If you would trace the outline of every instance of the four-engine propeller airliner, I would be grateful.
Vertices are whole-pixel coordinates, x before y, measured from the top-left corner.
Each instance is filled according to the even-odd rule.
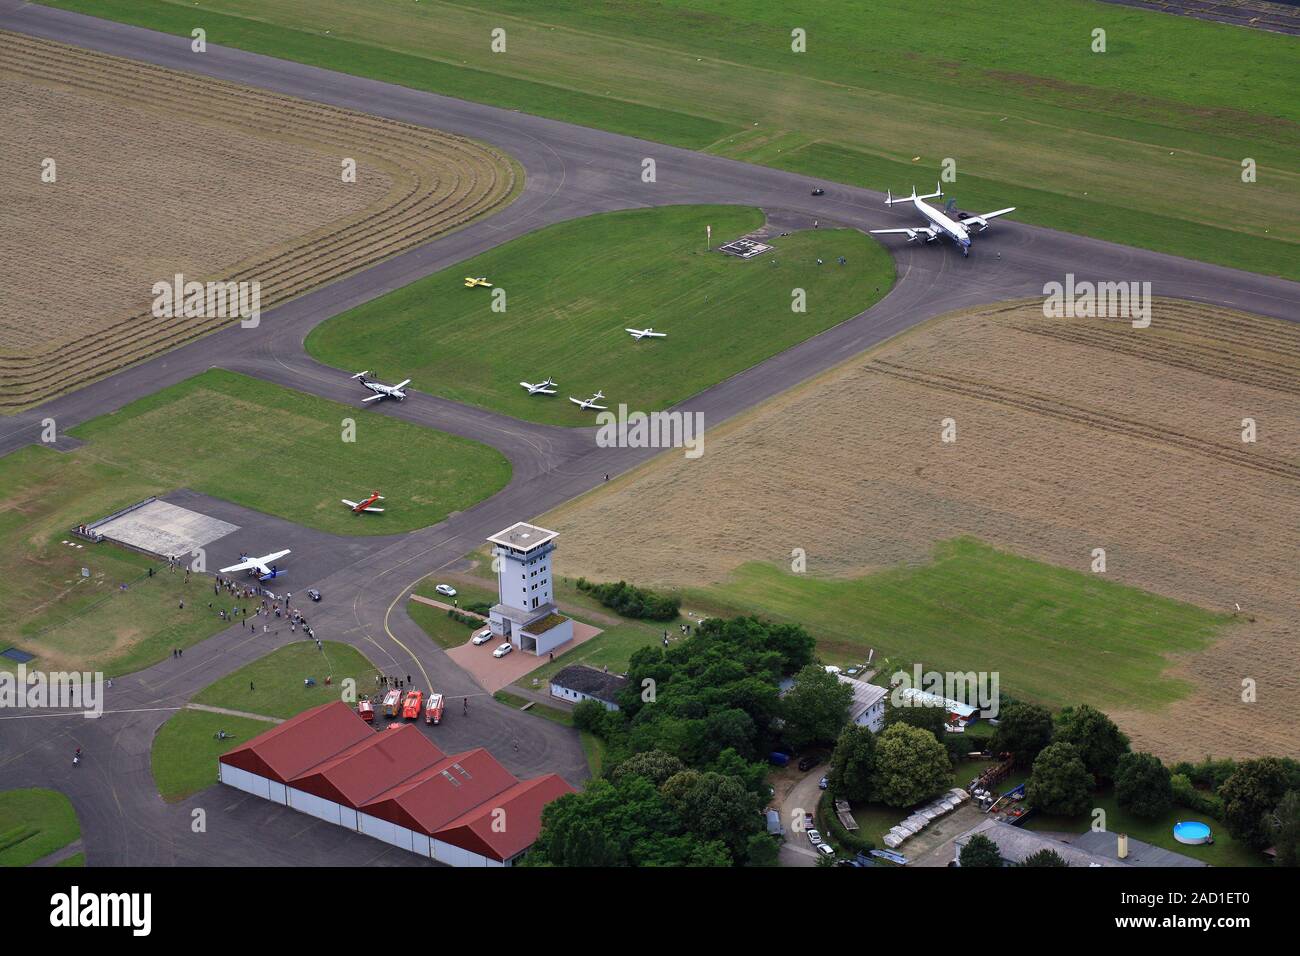
[[[597,390],[589,399],[583,400],[573,397],[569,397],[569,401],[577,405],[584,410],[606,410],[607,406],[601,406],[595,403],[604,397],[603,391]]]
[[[258,557],[251,557],[246,554],[241,554],[241,561],[237,564],[219,569],[219,573],[225,573],[236,572],[245,570],[257,572],[259,580],[268,581],[285,572],[272,563],[292,553],[288,549]]]
[[[630,328],[625,328],[625,331],[629,333],[635,340],[639,341],[644,338],[649,338],[666,337],[667,333],[653,331],[653,328],[640,329]]]
[[[914,186],[910,197],[893,198],[891,193],[887,193],[886,205],[890,206],[901,203],[911,202],[919,213],[928,220],[928,224],[914,227],[870,230],[871,234],[907,234],[909,243],[921,240],[931,242],[942,236],[947,236],[961,248],[963,256],[969,256],[972,235],[981,233],[987,229],[990,220],[1014,211],[1016,207],[1009,207],[981,215],[956,214],[954,207],[955,200],[950,200],[941,211],[924,201],[943,196],[941,185],[937,183],[935,193],[917,196]],[[972,234],[972,226],[979,228]]]
[[[375,502],[384,500],[384,496],[380,495],[378,491],[374,491],[368,498],[360,502],[356,502],[341,498],[341,502],[350,508],[353,512],[358,514],[367,512],[374,513],[382,513],[385,509],[373,506]]]
[[[393,398],[399,401],[406,399],[406,394],[402,389],[412,381],[408,379],[390,386],[364,378],[371,373],[367,370],[352,376],[353,379],[359,379],[362,385],[376,394],[363,399],[363,403],[377,401],[386,398]]]
[[[549,378],[537,384],[522,381],[518,384],[532,394],[539,394],[552,395],[557,393],[555,387],[558,383]]]

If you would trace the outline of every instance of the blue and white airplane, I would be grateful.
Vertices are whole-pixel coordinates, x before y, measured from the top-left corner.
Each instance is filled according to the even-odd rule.
[[[907,234],[909,243],[923,239],[929,243],[945,235],[961,247],[963,256],[969,256],[972,235],[981,233],[987,229],[990,220],[1014,211],[1016,207],[1010,207],[981,215],[956,214],[953,207],[955,200],[950,200],[941,211],[924,200],[943,197],[941,186],[937,183],[935,193],[917,196],[914,186],[910,196],[896,199],[887,192],[886,205],[911,202],[919,213],[927,219],[928,225],[906,228],[869,230],[873,234]],[[972,234],[972,226],[979,228]]]
[[[269,581],[285,572],[272,563],[290,554],[291,550],[283,550],[259,557],[251,557],[242,553],[240,563],[219,569],[219,573],[237,572],[242,570],[256,571],[260,581]]]

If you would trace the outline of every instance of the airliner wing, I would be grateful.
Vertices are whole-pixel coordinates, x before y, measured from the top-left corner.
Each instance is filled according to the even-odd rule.
[[[1010,207],[980,215],[972,215],[967,217],[963,222],[967,225],[973,223],[979,225],[982,232],[987,226],[989,220],[1006,214],[1014,211],[1016,207]]]
[[[919,236],[924,235],[927,241],[932,241],[938,237],[939,233],[933,227],[927,226],[917,226],[919,227],[869,230],[871,234],[904,234],[908,235],[910,241],[915,241]]]

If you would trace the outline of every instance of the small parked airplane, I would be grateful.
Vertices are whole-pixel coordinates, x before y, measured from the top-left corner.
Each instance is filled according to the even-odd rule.
[[[981,215],[956,214],[954,208],[955,200],[950,199],[941,211],[928,204],[925,200],[944,196],[940,185],[936,184],[935,193],[917,196],[914,186],[910,196],[895,199],[887,192],[886,205],[890,206],[900,203],[911,202],[919,213],[927,219],[928,224],[909,228],[882,229],[870,230],[871,234],[906,234],[910,243],[924,237],[924,241],[931,242],[945,235],[961,247],[963,256],[968,256],[972,237],[971,226],[977,226],[979,234],[986,230],[990,220],[1014,211],[1016,207],[1009,207]]]
[[[410,378],[395,385],[385,385],[381,383],[368,380],[364,377],[371,373],[367,370],[356,374],[351,378],[360,380],[362,385],[376,394],[363,399],[363,403],[375,401],[385,398],[393,398],[399,401],[406,399],[406,394],[402,389],[411,382]]]
[[[492,283],[485,277],[464,277],[464,283],[467,288],[482,287],[491,287]]]
[[[236,572],[241,570],[256,571],[260,581],[267,581],[273,579],[284,572],[276,567],[274,562],[292,553],[287,549],[260,557],[251,557],[246,554],[241,554],[241,563],[219,569],[220,573]]]
[[[601,406],[594,403],[603,398],[604,398],[603,392],[599,390],[594,393],[590,399],[582,400],[572,397],[569,400],[584,410],[606,410],[607,406]]]
[[[524,381],[519,382],[519,385],[526,389],[530,394],[540,394],[551,395],[556,394],[556,387],[557,383],[548,377],[546,380],[535,384]]]
[[[385,509],[378,507],[374,507],[374,502],[384,500],[384,497],[376,491],[363,501],[359,502],[351,501],[347,499],[341,499],[341,502],[349,507],[355,513],[371,512],[376,513],[381,513]]]
[[[666,333],[654,331],[652,328],[643,329],[625,328],[625,331],[632,335],[633,338],[638,341],[647,337],[666,337]]]

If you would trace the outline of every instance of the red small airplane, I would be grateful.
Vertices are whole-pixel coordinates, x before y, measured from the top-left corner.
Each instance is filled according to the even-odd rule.
[[[384,500],[384,496],[375,491],[368,498],[361,502],[356,502],[345,499],[341,499],[342,503],[349,507],[355,513],[361,513],[365,512],[376,513],[381,513],[385,509],[378,507],[374,507],[374,502]]]

